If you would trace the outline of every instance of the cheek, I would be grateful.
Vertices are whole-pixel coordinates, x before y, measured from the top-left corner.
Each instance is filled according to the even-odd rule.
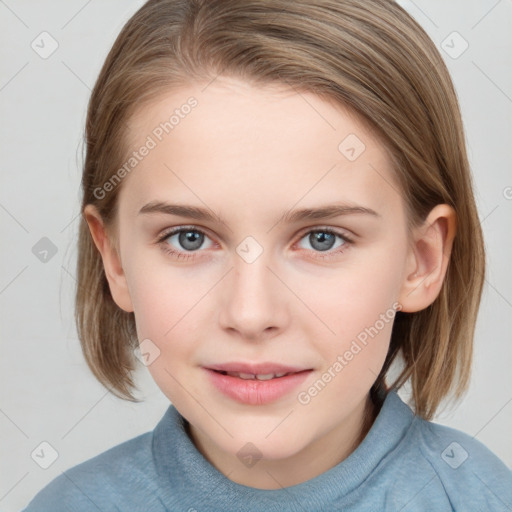
[[[399,258],[395,258],[392,250],[382,250],[378,252],[369,249],[366,253],[360,252],[350,262],[346,267],[341,267],[335,271],[327,268],[323,274],[317,274],[314,278],[304,277],[296,282],[300,286],[299,294],[307,300],[307,304],[326,325],[325,332],[334,331],[333,338],[345,339],[354,337],[361,331],[377,322],[382,314],[386,314],[397,300],[401,286],[402,267]],[[321,322],[316,323],[321,327]]]
[[[307,304],[318,318],[308,315],[309,319],[304,321],[303,328],[309,330],[308,338],[314,342],[318,352],[322,353],[325,367],[324,371],[330,368],[331,374],[336,374],[336,382],[341,385],[332,387],[355,393],[371,386],[381,369],[388,351],[392,328],[396,312],[401,307],[396,301],[399,294],[402,269],[398,249],[394,251],[392,247],[401,247],[399,243],[384,246],[377,252],[374,248],[366,254],[361,252],[351,261],[351,265],[340,269],[335,273],[330,270],[323,276],[317,274],[315,283],[309,279],[302,282],[300,294],[307,299]]]
[[[187,281],[185,272],[166,263],[164,254],[157,248],[144,246],[141,242],[136,240],[129,241],[130,235],[126,232],[125,243],[125,257],[122,262],[127,281],[136,321],[139,340],[155,337],[155,341],[165,339],[166,335],[186,312],[186,307],[190,308],[194,300],[198,299],[198,287],[202,284],[196,280]]]
[[[196,279],[185,279],[182,275],[178,276],[176,271],[165,272],[165,268],[154,265],[140,272],[132,282],[131,290],[138,338],[140,342],[149,339],[157,348],[158,356],[147,367],[154,381],[171,402],[178,407],[187,407],[188,393],[183,393],[181,382],[186,384],[186,390],[194,395],[201,393],[194,380],[187,377],[191,365],[200,349],[199,343],[201,339],[197,314],[201,315],[202,307],[201,297],[208,291],[207,283]]]
[[[175,272],[159,272],[156,266],[144,273],[143,278],[137,278],[134,282],[131,290],[132,298],[139,337],[150,337],[163,346],[180,331],[186,328],[188,333],[193,334],[194,325],[192,321],[202,295],[204,295],[204,282],[187,280],[182,277],[177,277]]]

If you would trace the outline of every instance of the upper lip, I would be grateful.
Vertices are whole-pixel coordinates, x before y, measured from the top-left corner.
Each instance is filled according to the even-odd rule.
[[[216,364],[205,366],[205,368],[218,371],[244,373],[258,375],[276,374],[283,373],[295,373],[311,369],[312,368],[294,367],[271,362],[255,363],[231,362],[226,363]]]

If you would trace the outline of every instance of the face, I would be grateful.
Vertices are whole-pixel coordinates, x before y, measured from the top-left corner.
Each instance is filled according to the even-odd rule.
[[[247,451],[283,468],[313,450],[328,468],[337,462],[332,446],[352,446],[360,430],[369,391],[383,364],[388,349],[394,314],[400,307],[409,256],[405,206],[384,147],[355,117],[338,105],[311,94],[276,86],[257,88],[233,79],[219,78],[209,85],[192,85],[171,92],[131,118],[129,139],[133,150],[145,145],[151,149],[138,152],[137,164],[123,180],[119,198],[117,224],[120,258],[128,296],[125,309],[134,311],[139,339],[151,351],[149,371],[162,391],[191,424],[191,436],[210,461],[227,472],[231,468],[243,483],[245,473],[255,475],[258,467],[244,467],[239,456]],[[180,109],[171,130],[165,123],[175,109]],[[192,108],[182,108],[192,96],[197,101]]]

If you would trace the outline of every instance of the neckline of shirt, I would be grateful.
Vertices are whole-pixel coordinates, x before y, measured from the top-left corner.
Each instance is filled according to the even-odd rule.
[[[276,510],[290,510],[293,501],[297,501],[296,508],[306,510],[320,508],[334,504],[340,505],[340,497],[344,497],[361,485],[377,467],[382,460],[397,447],[411,426],[414,416],[410,408],[403,402],[395,391],[389,391],[376,419],[364,439],[352,454],[334,467],[310,480],[293,486],[275,490],[265,490],[249,487],[232,481],[215,468],[196,448],[186,431],[186,421],[172,404],[153,431],[153,453],[162,486],[170,492],[164,493],[172,497],[174,488],[190,494],[190,506],[199,510],[203,507],[213,508],[226,506],[227,499],[235,510],[248,510],[255,506],[261,507],[268,502],[267,511]]]

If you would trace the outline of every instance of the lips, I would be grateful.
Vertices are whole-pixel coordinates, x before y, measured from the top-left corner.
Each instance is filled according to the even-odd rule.
[[[208,374],[211,382],[223,395],[242,403],[252,405],[261,405],[277,401],[287,395],[305,380],[312,370],[307,368],[287,366],[275,363],[265,363],[255,364],[234,362],[211,365],[204,367]]]

